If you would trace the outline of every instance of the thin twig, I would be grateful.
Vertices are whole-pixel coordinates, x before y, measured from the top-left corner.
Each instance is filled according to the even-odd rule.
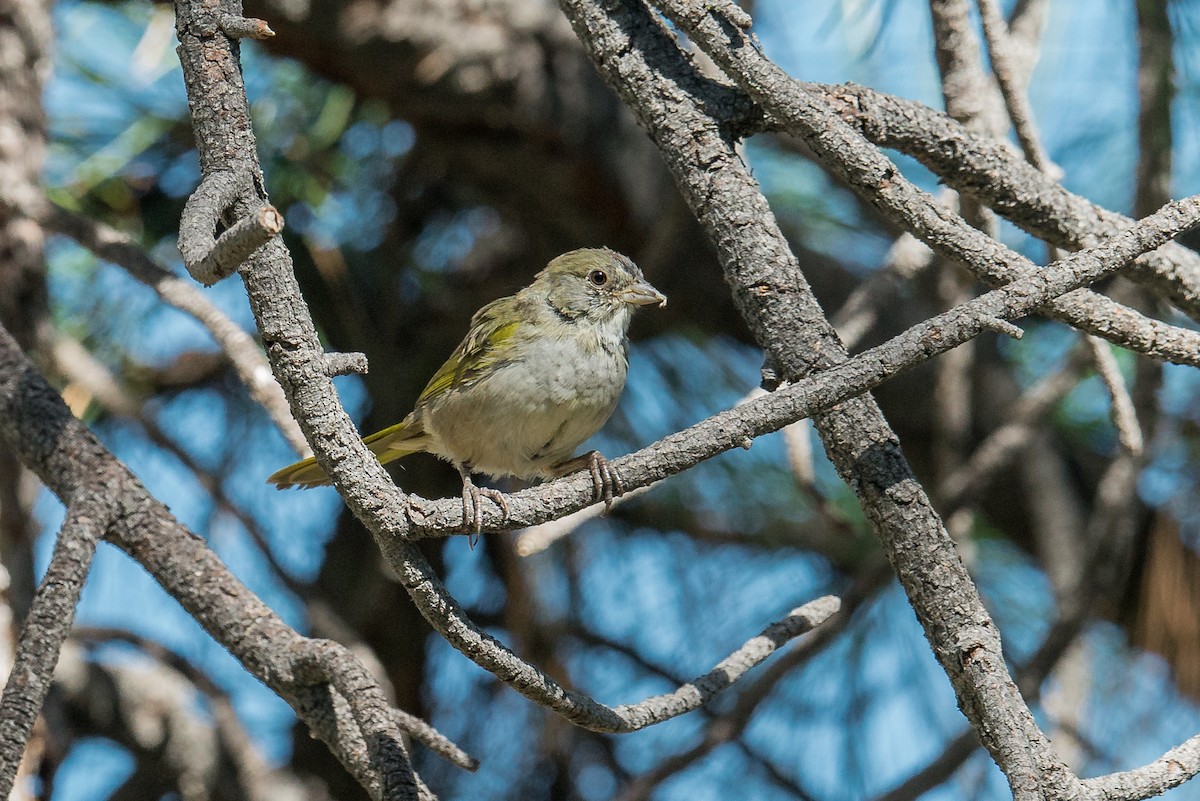
[[[264,20],[253,18],[248,18],[233,14],[224,14],[220,16],[219,25],[221,31],[231,38],[250,38],[258,40],[263,40],[273,37],[275,33]]]
[[[1087,336],[1086,341],[1098,373],[1109,392],[1111,401],[1110,416],[1118,435],[1119,444],[1124,451],[1135,456],[1141,456],[1144,446],[1144,439],[1132,398],[1121,371],[1108,343],[1093,336]]]
[[[692,748],[661,760],[650,770],[636,778],[618,797],[618,801],[645,801],[667,779],[691,766],[721,745],[739,738],[751,721],[761,705],[779,684],[819,653],[847,628],[855,612],[874,595],[875,591],[890,578],[890,568],[884,563],[865,572],[843,596],[843,605],[836,614],[811,636],[775,660],[751,683],[741,689],[731,709],[708,722],[701,740]]]
[[[1015,58],[1010,45],[1008,29],[998,3],[994,0],[976,0],[978,5],[993,71],[995,75],[1008,112],[1022,149],[1028,161],[1040,172],[1051,174],[1052,166],[1038,135],[1031,107],[1016,71]]]
[[[904,233],[897,238],[889,249],[882,266],[857,285],[830,320],[848,352],[852,351],[876,323],[880,309],[895,296],[898,288],[912,281],[932,264],[934,253],[925,244],[910,234]],[[943,194],[939,199],[946,199]]]
[[[1135,769],[1082,781],[1086,797],[1095,801],[1133,801],[1159,795],[1188,781],[1200,774],[1200,735],[1196,735],[1167,752],[1153,762]]]
[[[81,591],[90,569],[96,548],[114,514],[111,505],[101,502],[97,496],[82,493],[70,504],[45,575],[36,593],[24,624],[11,671],[0,702],[0,797],[8,798],[26,745],[51,683],[54,667],[73,620]]]
[[[1032,437],[1035,423],[1051,410],[1078,382],[1078,364],[1071,363],[1043,379],[1024,394],[1012,407],[1008,418],[980,443],[965,464],[939,487],[943,513],[949,515],[968,504],[980,495],[994,477],[1016,456]]]
[[[153,289],[161,300],[193,317],[207,329],[227,357],[254,400],[266,410],[277,427],[299,455],[308,453],[309,447],[290,412],[280,387],[272,377],[270,367],[257,343],[213,304],[190,282],[173,274],[159,265],[126,235],[112,227],[47,202],[40,214],[34,211],[33,217],[51,230],[71,238],[100,258],[123,268],[135,278]]]

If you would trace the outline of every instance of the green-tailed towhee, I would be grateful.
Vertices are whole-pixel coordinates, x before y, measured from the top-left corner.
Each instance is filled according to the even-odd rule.
[[[552,260],[527,288],[487,304],[474,315],[466,337],[423,389],[412,412],[401,422],[363,439],[383,464],[422,450],[451,462],[463,477],[464,524],[478,532],[481,526],[480,494],[487,494],[507,516],[507,504],[499,491],[475,488],[469,474],[479,472],[493,477],[512,476],[527,480],[552,478],[586,468],[592,473],[598,499],[609,503],[621,490],[619,479],[597,451],[574,458],[575,449],[600,429],[614,410],[625,383],[627,368],[627,332],[635,306],[665,304],[666,298],[645,280],[639,268],[625,256],[606,248],[573,250]],[[310,458],[276,472],[267,480],[281,488],[329,484],[327,474]]]

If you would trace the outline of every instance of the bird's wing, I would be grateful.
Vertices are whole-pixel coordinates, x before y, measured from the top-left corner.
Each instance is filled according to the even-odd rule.
[[[513,340],[521,326],[515,297],[505,297],[492,302],[480,309],[473,317],[470,328],[465,338],[427,384],[417,401],[417,407],[445,392],[468,385],[491,369],[511,359]]]

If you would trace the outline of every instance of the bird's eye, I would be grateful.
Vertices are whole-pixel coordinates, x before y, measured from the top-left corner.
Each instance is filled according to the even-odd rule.
[[[604,286],[609,280],[608,274],[602,270],[593,270],[588,275],[588,280],[594,285],[598,287]]]

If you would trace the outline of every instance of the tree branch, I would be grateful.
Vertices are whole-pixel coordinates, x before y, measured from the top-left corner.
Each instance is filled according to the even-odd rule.
[[[90,569],[97,545],[112,520],[113,510],[91,493],[99,489],[93,485],[77,496],[69,506],[44,578],[38,588],[23,626],[13,665],[0,702],[0,797],[8,798],[26,745],[49,688],[60,650],[72,623],[82,588]]]
[[[276,236],[255,252],[240,272],[275,371],[316,454],[353,513],[369,528],[424,616],[456,648],[530,698],[559,712],[577,724],[603,731],[631,731],[692,710],[743,671],[767,656],[773,648],[753,640],[710,673],[670,695],[612,709],[560,686],[534,666],[526,664],[471,622],[435,575],[418,548],[403,539],[410,525],[401,511],[409,507],[408,498],[395,487],[365,447],[338,401],[328,376],[327,360],[316,344],[315,331],[297,287],[286,248]],[[194,220],[210,220],[213,208],[230,208],[235,216],[263,205],[261,179],[246,183],[235,176],[258,175],[253,136],[235,51],[224,37],[205,37],[211,21],[206,8],[181,0],[176,7],[180,49],[206,185],[203,198],[196,200]],[[776,644],[810,629],[834,611],[837,599],[818,599],[761,635]],[[190,238],[200,223],[193,221],[180,239]]]
[[[256,250],[283,230],[283,218],[273,206],[265,204],[243,215],[216,239],[215,231],[235,203],[249,187],[251,173],[220,170],[206,173],[199,186],[186,202],[180,224],[179,249],[189,273],[200,283],[211,285],[235,272]]]
[[[738,739],[752,720],[756,712],[778,684],[820,652],[845,630],[858,608],[870,599],[890,575],[886,564],[879,560],[877,568],[867,570],[844,595],[845,603],[832,618],[812,636],[776,660],[751,683],[739,692],[732,708],[709,721],[699,742],[686,751],[667,757],[629,784],[618,797],[617,801],[646,801],[663,782],[701,759],[720,745]]]
[[[1087,798],[1097,801],[1134,801],[1159,795],[1190,780],[1200,774],[1200,734],[1171,749],[1156,760],[1139,768],[1083,781],[1083,787]]]
[[[587,0],[562,0],[563,9],[606,77],[638,115],[674,171],[686,198],[719,250],[738,305],[781,377],[789,381],[846,358],[808,289],[753,179],[746,173],[728,137],[709,115],[720,113],[720,92],[695,74],[667,31],[636,2],[609,3],[602,9]],[[1006,672],[997,634],[944,529],[895,445],[895,438],[869,399],[850,403],[816,421],[835,464],[859,494],[966,713],[996,760],[1004,767],[1017,797],[1032,797],[1043,784],[1070,789],[1077,782],[1053,755]],[[660,1],[658,6],[769,112],[795,126],[818,157],[877,204],[947,222],[920,194],[905,198],[905,182],[881,154],[865,145],[819,101],[797,90],[731,19],[716,19],[713,3],[682,5]]]
[[[309,684],[297,677],[298,658],[311,641],[295,632],[232,575],[200,539],[177,522],[68,410],[56,392],[38,374],[7,333],[0,328],[0,436],[70,509],[90,486],[103,486],[102,512],[113,517],[105,538],[137,560],[198,622],[251,672],[287,702],[375,798],[415,798],[419,792],[393,712],[374,693],[365,691],[344,700],[325,684]],[[358,686],[370,688],[370,682],[357,677]]]
[[[832,104],[840,117],[853,125],[875,145],[896,149],[918,160],[952,188],[976,198],[1024,230],[1059,247],[1074,249],[1091,245],[1132,224],[1133,220],[1075,195],[1025,161],[1000,141],[973,134],[949,117],[919,103],[889,96],[854,84],[835,86],[804,84]],[[1128,275],[1173,302],[1189,316],[1200,320],[1200,255],[1180,245],[1173,245],[1139,262]],[[1104,322],[1113,316],[1112,311],[1098,309],[1087,314]],[[1194,341],[1183,348],[1183,354],[1197,352]],[[1123,344],[1097,331],[1090,331],[1118,344]],[[1178,359],[1166,355],[1150,353],[1158,358]],[[1181,363],[1196,364],[1184,355]],[[1071,319],[1070,324],[1085,328]]]
[[[1051,164],[1038,135],[1031,106],[1017,72],[1016,59],[1010,44],[1008,28],[997,0],[977,0],[992,67],[1010,119],[1026,159],[1036,170],[1047,174],[1051,173]]]
[[[997,474],[1031,441],[1036,423],[1078,383],[1077,365],[1070,364],[1041,381],[1029,390],[1013,405],[1008,419],[992,431],[976,448],[964,465],[952,475],[948,477],[938,489],[943,514],[947,516],[974,502]]]

